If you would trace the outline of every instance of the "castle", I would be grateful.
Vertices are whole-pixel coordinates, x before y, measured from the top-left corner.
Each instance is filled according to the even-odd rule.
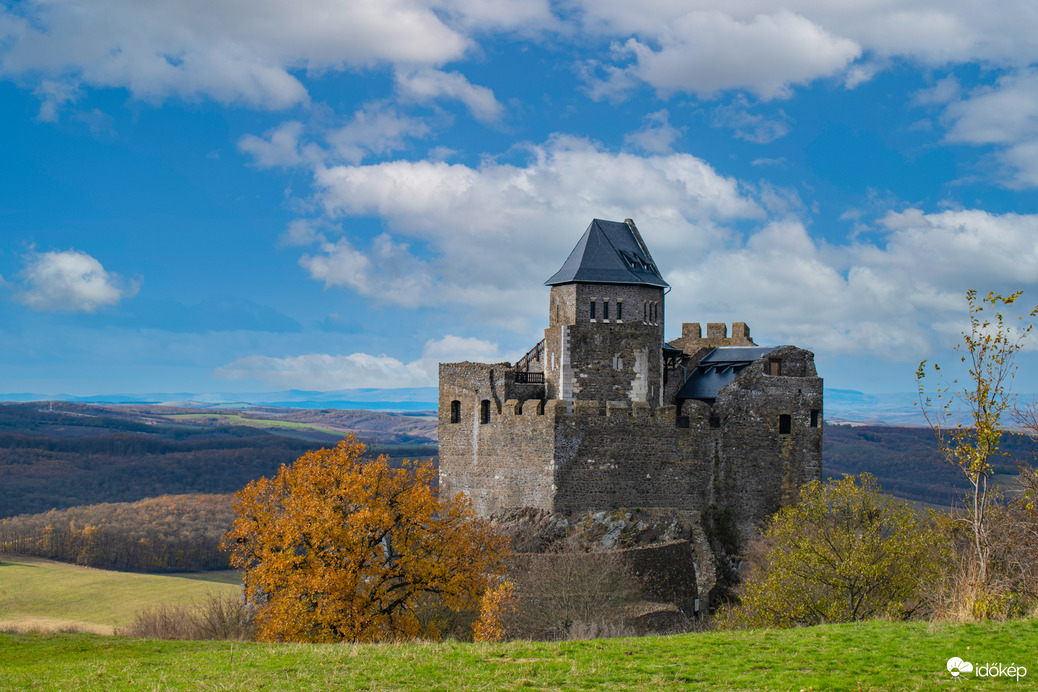
[[[448,495],[464,492],[484,515],[512,508],[531,507],[567,516],[598,510],[673,512],[696,517],[709,509],[727,514],[741,544],[805,482],[822,478],[822,379],[817,376],[812,352],[793,346],[757,346],[744,323],[707,325],[705,337],[699,323],[683,323],[681,337],[664,343],[664,301],[668,288],[635,224],[594,219],[560,270],[546,282],[550,289],[548,324],[542,340],[517,363],[444,363],[439,366],[439,468],[441,489]]]

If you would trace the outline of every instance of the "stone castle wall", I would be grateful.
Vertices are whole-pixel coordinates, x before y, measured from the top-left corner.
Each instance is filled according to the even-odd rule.
[[[465,492],[484,515],[508,507],[530,506],[567,514],[614,508],[667,508],[698,512],[714,504],[728,510],[741,537],[745,540],[806,481],[821,478],[821,381],[815,375],[811,352],[787,346],[753,363],[733,383],[723,389],[713,407],[702,401],[686,401],[680,413],[675,406],[653,407],[644,402],[520,399],[520,393],[537,392],[532,385],[516,385],[507,363],[488,365],[471,363],[441,364],[439,430],[441,486],[449,493]],[[451,406],[458,400],[461,419],[451,423]],[[489,402],[489,419],[480,423],[483,401]],[[770,375],[770,360],[779,361],[780,375]],[[783,416],[788,416],[788,433],[781,429]]]

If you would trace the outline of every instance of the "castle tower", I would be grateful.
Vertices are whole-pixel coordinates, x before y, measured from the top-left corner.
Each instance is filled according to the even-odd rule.
[[[569,401],[612,401],[646,403],[653,407],[662,405],[662,357],[664,326],[664,291],[670,286],[663,280],[633,220],[617,222],[594,219],[559,271],[544,283],[550,287],[549,326],[545,331],[544,378],[547,398]]]

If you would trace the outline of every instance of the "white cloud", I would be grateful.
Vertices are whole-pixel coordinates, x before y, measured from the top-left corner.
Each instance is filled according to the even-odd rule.
[[[996,0],[980,3],[970,0],[851,0],[844,2],[821,2],[817,0],[787,0],[780,9],[766,0],[706,0],[693,4],[663,0],[632,3],[626,0],[574,0],[584,32],[624,40],[634,63],[621,68],[621,60],[599,67],[607,76],[601,80],[590,80],[593,97],[613,96],[632,87],[632,80],[640,80],[662,91],[686,91],[706,95],[730,89],[748,90],[768,99],[787,95],[791,87],[824,77],[841,77],[845,88],[855,88],[901,57],[932,68],[977,62],[1016,69],[1038,61],[1038,44],[1034,40],[1033,4],[1028,0]]]
[[[326,288],[334,286],[344,286],[379,303],[390,303],[408,307],[417,307],[436,303],[435,281],[428,265],[411,255],[406,244],[394,243],[388,234],[382,234],[374,239],[369,253],[359,252],[345,237],[334,243],[324,241],[320,246],[320,253],[313,256],[305,255],[300,259],[300,265],[307,270],[311,278],[324,282]]]
[[[51,311],[93,312],[102,307],[116,304],[122,299],[136,294],[139,285],[135,282],[127,282],[117,275],[107,272],[98,260],[85,253],[73,250],[29,254],[25,259],[25,266],[20,274],[21,284],[16,296],[19,301],[34,310]]]
[[[624,140],[627,145],[652,154],[665,154],[673,152],[673,143],[681,136],[681,131],[669,124],[669,112],[665,109],[647,115],[644,119],[645,123],[641,130],[625,135]]]
[[[306,89],[292,71],[338,69],[382,62],[433,65],[461,57],[471,44],[469,39],[443,22],[432,5],[416,0],[381,0],[377,2],[342,2],[335,0],[236,2],[229,0],[157,0],[151,3],[134,0],[35,0],[10,9],[0,7],[0,36],[7,36],[0,50],[0,74],[22,77],[41,75],[48,80],[74,78],[91,86],[127,88],[137,99],[160,100],[172,94],[186,98],[208,97],[224,103],[240,102],[263,108],[282,108],[308,100]]]
[[[383,219],[391,235],[421,244],[420,254],[387,237],[377,240],[370,252],[362,252],[351,242],[327,243],[301,261],[314,278],[406,306],[451,302],[475,306],[488,319],[509,321],[514,328],[525,329],[526,319],[539,314],[536,287],[556,270],[578,236],[593,217],[620,219],[631,217],[647,227],[651,244],[664,252],[698,253],[729,232],[724,225],[728,221],[762,216],[761,208],[741,192],[735,180],[718,175],[706,162],[686,154],[642,156],[607,151],[584,139],[557,137],[540,146],[532,146],[530,160],[524,167],[487,161],[477,168],[435,161],[395,161],[363,166],[334,166],[315,170],[316,193],[329,217],[374,216]]]
[[[840,71],[861,55],[861,48],[856,42],[832,34],[806,17],[783,10],[773,14],[760,14],[746,20],[739,20],[719,10],[689,11],[658,28],[652,36],[659,49],[637,38],[629,38],[624,46],[636,61],[625,71],[662,91],[684,91],[710,96],[727,89],[744,89],[755,93],[765,100],[789,96],[791,85],[802,84]]]
[[[964,99],[951,101],[945,111],[945,118],[950,124],[946,140],[977,145],[996,145],[999,158],[1007,167],[1007,179],[1011,185],[1025,187],[1038,186],[1038,126],[1038,69],[1029,69],[1002,76],[995,86],[980,88]],[[948,101],[955,97],[958,93],[949,89]]]
[[[309,140],[304,123],[296,121],[287,121],[259,136],[249,134],[241,137],[238,143],[239,150],[252,156],[255,165],[263,168],[317,165],[332,162],[359,163],[370,155],[382,155],[407,147],[407,139],[428,136],[430,127],[420,119],[400,114],[397,110],[382,103],[370,103],[355,112],[351,120],[343,126],[322,129],[317,136],[323,137],[328,146],[321,146]]]
[[[421,103],[427,103],[440,98],[446,98],[462,101],[475,118],[484,122],[494,122],[500,119],[503,108],[489,88],[471,84],[465,76],[458,72],[445,72],[427,67],[414,69],[398,69],[396,76],[397,89],[403,98]]]
[[[719,248],[665,277],[675,287],[668,297],[668,315],[689,321],[745,321],[769,342],[797,343],[831,353],[869,353],[910,361],[924,357],[937,340],[956,340],[958,329],[946,334],[930,325],[960,323],[964,306],[963,294],[970,288],[1007,292],[1025,287],[1034,302],[1038,289],[1038,215],[995,214],[972,210],[928,214],[914,209],[888,214],[881,222],[887,233],[884,244],[825,245],[813,239],[798,220],[771,222],[744,242]]]
[[[67,81],[44,79],[33,91],[33,95],[40,99],[41,103],[38,119],[44,122],[57,122],[60,109],[67,103],[75,101],[79,94],[78,86],[74,83]]]
[[[380,155],[405,148],[407,139],[425,137],[431,132],[429,126],[422,120],[401,114],[395,109],[379,103],[367,105],[355,113],[351,122],[327,133],[326,138],[336,159],[350,163],[358,163],[370,154]]]
[[[749,112],[748,102],[743,98],[736,98],[733,103],[715,108],[711,123],[712,127],[724,127],[732,130],[738,138],[760,144],[765,144],[780,138],[789,133],[790,128],[785,119],[785,114],[779,111],[779,117],[771,118]]]
[[[315,161],[321,156],[315,155],[315,151],[312,147],[305,153],[300,150],[300,141],[303,134],[304,126],[301,122],[287,121],[264,133],[262,137],[251,135],[244,135],[238,142],[238,149],[252,156],[256,165],[262,168],[283,167],[292,167]]]
[[[364,353],[344,355],[310,354],[279,358],[263,356],[251,356],[237,360],[214,371],[214,377],[227,380],[257,380],[270,387],[327,391],[358,388],[394,388],[436,386],[438,379],[438,363],[470,360],[480,362],[500,362],[506,360],[496,344],[478,339],[449,335],[437,340],[429,341],[425,344],[420,358],[406,363],[384,354],[376,356]]]

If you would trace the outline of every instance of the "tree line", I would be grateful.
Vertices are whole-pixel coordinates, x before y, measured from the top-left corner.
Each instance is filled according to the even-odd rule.
[[[231,526],[234,519],[232,496],[227,494],[193,494],[189,495],[166,495],[131,503],[104,503],[0,519],[0,551],[35,556],[92,567],[122,571],[153,572],[205,571],[229,568],[228,556],[220,551],[220,542]]]

